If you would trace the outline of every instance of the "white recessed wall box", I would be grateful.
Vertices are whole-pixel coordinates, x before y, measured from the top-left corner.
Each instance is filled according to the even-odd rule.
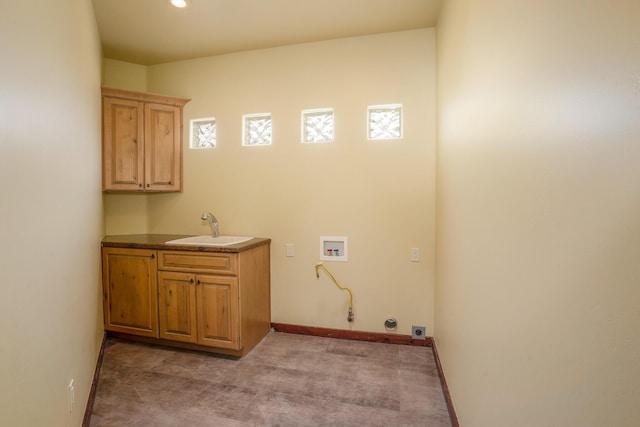
[[[348,238],[345,236],[320,236],[320,260],[325,261],[348,261]]]

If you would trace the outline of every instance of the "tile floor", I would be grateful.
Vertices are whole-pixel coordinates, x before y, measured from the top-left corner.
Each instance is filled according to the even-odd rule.
[[[205,353],[185,351],[112,340],[107,340],[90,426],[297,426],[451,426],[431,348],[373,343],[272,332],[250,353],[242,359],[225,358]]]

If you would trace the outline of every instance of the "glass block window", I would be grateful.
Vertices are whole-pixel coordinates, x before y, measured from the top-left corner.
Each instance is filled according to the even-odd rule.
[[[190,122],[190,148],[194,149],[207,148],[215,148],[217,143],[217,131],[215,119],[214,117],[207,118],[193,119]]]
[[[391,105],[383,105],[369,106],[367,122],[368,128],[368,139],[375,140],[398,139],[402,137],[402,105],[397,104]]]
[[[260,114],[251,114],[243,116],[243,146],[253,146],[272,145],[272,122],[271,113],[262,113]]]
[[[315,143],[330,142],[334,140],[334,113],[332,108],[325,109],[305,110],[302,113],[302,143]]]

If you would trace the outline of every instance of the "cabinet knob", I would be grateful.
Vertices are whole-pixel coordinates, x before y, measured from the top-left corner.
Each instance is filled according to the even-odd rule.
[[[139,188],[142,188],[142,184],[140,183],[138,184]]]
[[[155,258],[155,255],[153,254],[151,254],[150,258],[153,259]]]
[[[150,184],[146,184],[146,187],[149,188],[150,186]]]
[[[194,279],[192,277],[189,282],[192,283],[194,283]]]
[[[196,283],[199,285],[201,284],[201,281],[198,279]]]

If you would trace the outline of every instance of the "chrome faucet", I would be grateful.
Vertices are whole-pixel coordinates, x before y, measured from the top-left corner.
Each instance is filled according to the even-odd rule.
[[[215,216],[211,213],[210,212],[208,213],[204,213],[201,215],[201,219],[204,220],[208,221],[209,224],[211,228],[213,238],[218,237],[219,237],[219,226],[218,221]]]

